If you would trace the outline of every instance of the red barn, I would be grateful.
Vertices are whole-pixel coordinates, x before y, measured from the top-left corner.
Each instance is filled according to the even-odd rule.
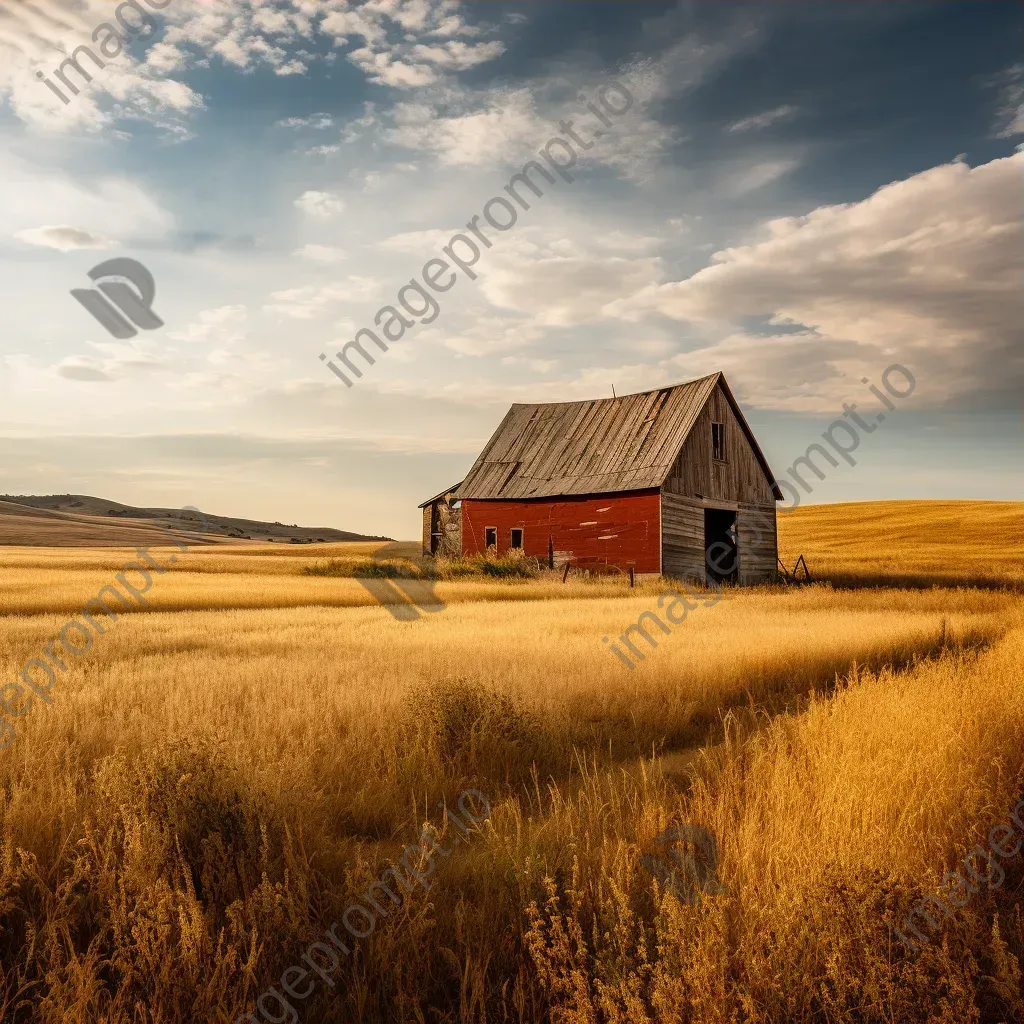
[[[575,402],[512,406],[461,484],[424,503],[424,554],[444,554],[453,547],[468,555],[519,549],[549,565],[610,566],[639,573],[751,583],[768,578],[776,570],[777,552],[775,501],[783,499],[766,461],[722,374],[717,373],[691,382],[623,397]]]

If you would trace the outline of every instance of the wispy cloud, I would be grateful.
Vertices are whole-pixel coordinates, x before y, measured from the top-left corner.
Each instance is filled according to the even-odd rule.
[[[340,197],[333,193],[314,190],[308,190],[293,202],[296,207],[309,216],[320,218],[328,218],[344,212],[346,204]]]
[[[100,249],[107,248],[115,244],[113,239],[78,228],[64,225],[60,226],[44,226],[22,230],[14,233],[14,237],[29,244],[51,248],[64,252],[82,249]]]
[[[790,105],[783,105],[742,119],[727,126],[725,130],[730,133],[737,133],[766,128],[779,121],[792,118],[798,111],[797,107]]]

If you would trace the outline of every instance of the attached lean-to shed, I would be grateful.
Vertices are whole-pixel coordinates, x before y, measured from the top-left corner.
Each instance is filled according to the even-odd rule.
[[[460,504],[454,495],[461,484],[457,483],[418,506],[422,511],[422,549],[424,555],[448,557],[458,557],[462,552],[460,516]]]
[[[607,565],[646,574],[752,583],[771,577],[777,565],[775,501],[783,499],[770,469],[722,373],[717,373],[691,382],[626,396],[577,402],[513,405],[475,462],[462,484],[425,504],[440,521],[444,501],[460,515],[461,552],[470,555],[491,550],[499,555],[516,548],[549,564]],[[424,512],[424,548],[427,552],[427,516]],[[431,512],[431,546],[436,533]]]

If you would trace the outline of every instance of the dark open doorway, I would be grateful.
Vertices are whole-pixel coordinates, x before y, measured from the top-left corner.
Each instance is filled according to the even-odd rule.
[[[709,577],[719,582],[735,582],[738,576],[738,557],[735,532],[736,512],[722,509],[706,508],[704,512],[704,534],[706,571]]]

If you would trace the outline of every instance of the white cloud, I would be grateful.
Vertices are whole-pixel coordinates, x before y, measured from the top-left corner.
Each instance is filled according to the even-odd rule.
[[[88,382],[109,382],[115,379],[104,370],[101,361],[87,357],[69,357],[61,361],[54,369],[58,375],[67,379]]]
[[[112,19],[109,5],[97,0],[37,0],[32,4],[7,4],[0,8],[0,97],[9,96],[11,108],[20,119],[43,128],[60,131],[79,128],[95,131],[110,126],[117,118],[166,121],[203,107],[201,97],[183,83],[164,80],[162,75],[183,65],[184,59],[171,42],[157,43],[139,60],[126,53],[111,57],[102,51],[93,39],[98,27]],[[52,74],[64,58],[83,45],[88,46],[96,59],[81,51],[82,66],[92,82],[69,67],[65,69],[70,86]],[[35,72],[41,71],[48,77],[40,81]],[[48,80],[57,93],[46,85]]]
[[[413,47],[412,54],[416,58],[449,70],[463,70],[491,60],[505,52],[505,45],[498,41],[474,44],[469,44],[459,41],[449,41],[441,44],[428,46],[420,44]]]
[[[864,373],[899,361],[921,378],[919,399],[936,404],[971,393],[1024,387],[1024,352],[1020,347],[1021,288],[1024,283],[1024,251],[1020,243],[1020,185],[1024,153],[974,167],[955,161],[885,186],[862,202],[817,208],[805,216],[770,220],[760,241],[714,253],[713,264],[683,281],[649,286],[635,296],[610,303],[604,312],[638,320],[652,311],[709,329],[741,316],[774,315],[774,323],[808,324],[814,331],[761,336],[735,331],[698,353],[687,353],[688,365],[699,369],[742,367],[756,403],[785,407],[829,407]]]
[[[240,305],[230,305],[200,312],[198,321],[190,324],[181,331],[168,331],[168,338],[193,343],[201,343],[223,347],[243,341],[245,337],[244,330],[239,326],[247,320],[247,307]]]
[[[346,250],[336,247],[314,244],[308,244],[295,251],[295,255],[314,262],[336,264],[346,259],[347,255]]]
[[[545,256],[524,260],[520,252],[493,254],[491,265],[481,269],[481,291],[495,306],[532,314],[536,323],[555,326],[568,326],[596,322],[604,318],[603,308],[615,299],[631,295],[655,282],[661,275],[661,261],[656,258],[627,259],[619,257]]]
[[[82,249],[103,249],[115,244],[113,239],[78,228],[63,225],[61,226],[44,226],[22,230],[14,233],[14,237],[29,244],[56,249],[63,252],[67,252]]]
[[[504,48],[498,41],[470,45],[455,38],[479,35],[479,28],[466,23],[451,0],[370,0],[355,9],[342,0],[179,0],[151,16],[164,32],[161,41],[110,57],[101,53],[93,35],[97,27],[112,20],[110,0],[19,0],[0,6],[0,101],[7,96],[16,115],[25,121],[55,130],[82,129],[97,131],[124,119],[142,119],[182,135],[184,118],[203,107],[202,97],[182,82],[170,77],[195,66],[209,66],[211,57],[244,72],[263,65],[281,76],[304,74],[313,60],[333,61],[339,49],[373,81],[405,90],[440,81],[447,75],[495,58]],[[56,66],[50,61],[83,45],[91,46],[104,65],[67,105],[34,76],[37,69]],[[319,57],[311,46],[321,33],[333,38],[336,50]],[[416,47],[423,47],[423,57],[411,56]]]
[[[168,354],[164,345],[142,338],[138,338],[126,342],[110,341],[88,343],[88,347],[97,352],[99,356],[85,355],[76,355],[64,358],[52,368],[54,373],[66,379],[87,382],[110,382],[155,371],[168,369],[176,362],[173,356]]]
[[[533,95],[529,89],[506,89],[491,92],[485,98],[483,107],[470,113],[447,116],[435,116],[433,109],[425,104],[403,104],[396,107],[394,128],[386,133],[390,140],[406,148],[433,152],[441,163],[449,166],[472,165],[490,165],[516,159],[525,160],[537,146],[551,136],[547,123],[536,111]]]
[[[313,319],[326,313],[331,307],[343,302],[358,302],[374,295],[379,291],[379,283],[374,279],[350,274],[344,283],[323,286],[313,285],[301,286],[272,293],[271,297],[274,301],[265,305],[263,310],[295,319]]]
[[[328,218],[344,211],[346,207],[344,201],[334,193],[312,190],[307,190],[293,204],[307,215],[319,218]]]
[[[495,87],[471,92],[450,84],[426,90],[413,102],[399,104],[379,117],[381,135],[393,144],[433,154],[442,166],[510,166],[536,158],[539,149],[558,133],[557,124],[562,119],[571,120],[581,141],[576,144],[580,164],[601,164],[614,169],[622,178],[645,179],[658,156],[676,136],[674,130],[654,119],[645,108],[645,101],[672,94],[673,88],[670,84],[679,73],[668,58],[663,62],[641,61],[621,69],[614,77],[627,88],[634,99],[621,115],[613,117],[611,127],[603,126],[585,107],[596,99],[596,89],[606,83],[606,73],[578,68],[539,78],[522,87]]]
[[[334,122],[332,117],[325,113],[316,113],[303,117],[290,117],[277,122],[277,126],[296,129],[305,128],[316,130],[325,130],[333,126]]]
[[[418,254],[441,248],[449,242],[453,234],[459,231],[459,227],[448,229],[431,229],[401,233],[390,237],[377,243],[377,247],[387,251]]]
[[[1024,134],[1024,63],[1016,63],[997,75],[994,81],[1001,89],[1001,105],[997,113],[996,136],[1000,138],[1010,138],[1015,135]]]
[[[441,337],[442,343],[446,348],[463,355],[482,356],[514,350],[532,345],[545,338],[545,331],[538,325],[526,319],[490,316],[474,317],[472,325],[458,334],[447,334],[438,329],[429,334],[425,331],[421,332],[421,339],[428,340],[435,335]]]
[[[398,88],[411,89],[433,84],[439,80],[438,74],[426,64],[416,64],[394,59],[389,52],[375,51],[365,47],[349,52],[348,59],[363,71],[372,82]]]
[[[763,161],[726,173],[723,179],[722,189],[727,195],[740,196],[761,188],[777,180],[797,167],[799,162],[795,159]]]
[[[121,176],[95,176],[80,172],[73,177],[25,162],[12,152],[0,150],[0,192],[7,196],[17,196],[17,201],[0,204],[0,234],[21,236],[22,232],[38,233],[41,225],[74,226],[69,230],[82,232],[95,239],[116,238],[124,241],[141,237],[158,238],[166,235],[174,225],[173,217],[140,185]],[[43,236],[32,234],[26,241],[44,245]]]
[[[660,237],[648,235],[637,235],[617,229],[598,236],[593,239],[594,244],[604,249],[622,253],[637,254],[649,252],[661,246],[664,242]]]
[[[780,120],[789,119],[797,113],[797,107],[790,105],[782,105],[755,115],[748,116],[726,127],[726,132],[735,133],[765,128]]]

